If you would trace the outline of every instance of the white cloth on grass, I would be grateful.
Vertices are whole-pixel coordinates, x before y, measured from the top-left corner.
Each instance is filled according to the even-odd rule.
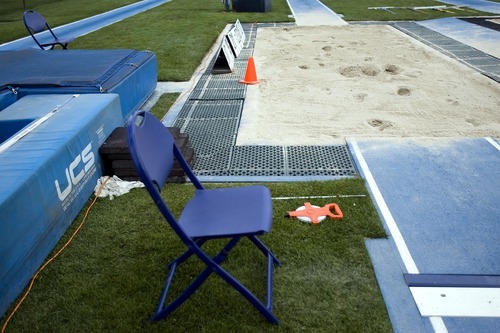
[[[125,181],[116,176],[111,177],[103,176],[98,179],[97,184],[94,189],[94,194],[99,197],[105,197],[109,196],[111,201],[115,196],[120,196],[129,192],[131,189],[144,187],[143,183],[139,181]],[[101,189],[102,183],[106,184]],[[109,180],[105,181],[109,178]]]

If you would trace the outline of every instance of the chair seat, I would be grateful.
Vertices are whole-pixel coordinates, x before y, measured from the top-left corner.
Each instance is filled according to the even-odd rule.
[[[245,187],[197,190],[194,196],[185,207],[179,219],[179,223],[190,237],[214,238],[227,236],[246,235],[257,235],[269,232],[271,228],[273,215],[272,208],[272,202],[269,190],[263,186],[247,186]]]
[[[65,44],[66,44],[71,42],[75,40],[75,37],[69,37],[65,38],[58,38],[54,40],[58,42],[60,43]]]
[[[67,38],[60,38],[54,39],[43,44],[44,45],[49,45],[61,43],[59,44],[67,44],[75,40],[75,38],[73,37],[69,37]]]

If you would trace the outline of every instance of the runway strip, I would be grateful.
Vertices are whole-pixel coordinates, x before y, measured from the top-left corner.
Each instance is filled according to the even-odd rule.
[[[82,36],[132,16],[171,1],[169,0],[144,0],[100,14],[75,22],[58,27],[52,29],[59,38],[72,36],[77,37]],[[39,48],[29,34],[27,37],[0,45],[0,51],[8,51],[25,49],[30,48]],[[50,33],[46,31],[37,35],[40,39],[42,41],[51,39]]]
[[[476,276],[479,282],[489,275],[496,277],[500,275],[500,226],[498,222],[500,195],[497,189],[500,185],[500,154],[498,142],[491,138],[420,138],[416,139],[365,139],[361,141],[349,140],[348,144],[361,175],[365,178],[389,236],[388,242],[371,240],[367,244],[379,283],[396,332],[404,332],[408,321],[412,322],[412,331],[425,331],[428,327],[436,332],[481,331],[494,331],[500,326],[500,289],[496,285],[456,287],[446,283],[463,279],[463,275]],[[420,274],[431,274],[436,286],[407,286],[403,278],[403,273]],[[392,252],[394,257],[388,261],[385,257],[390,257]],[[421,324],[415,316],[421,316]],[[415,311],[415,303],[420,311]]]

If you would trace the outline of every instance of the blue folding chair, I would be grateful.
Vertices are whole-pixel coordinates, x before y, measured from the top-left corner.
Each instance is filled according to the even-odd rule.
[[[39,47],[43,50],[52,50],[56,45],[60,45],[63,49],[67,49],[67,45],[75,39],[74,37],[62,38],[61,39],[57,37],[43,16],[39,13],[33,10],[26,10],[23,15],[23,22],[29,33]],[[47,30],[48,30],[53,37],[47,42],[43,42],[37,39],[36,34]]]
[[[279,323],[272,311],[272,299],[273,265],[280,265],[279,261],[256,236],[270,232],[273,216],[272,203],[269,190],[263,186],[249,186],[230,188],[205,189],[196,177],[184,158],[167,128],[150,112],[138,111],[129,118],[127,125],[127,134],[130,153],[141,180],[158,208],[173,230],[187,247],[186,251],[168,265],[170,270],[156,310],[152,319],[157,320],[164,318],[177,308],[193,294],[213,272],[233,287],[267,318],[271,323]],[[223,268],[221,264],[231,250],[243,237],[247,237],[267,258],[267,298],[265,306],[254,294]],[[196,189],[194,196],[186,205],[178,220],[174,216],[163,199],[160,192],[166,182],[174,162],[175,157]],[[177,298],[165,305],[176,268],[193,254],[204,263],[205,268]],[[217,255],[209,256],[201,247],[209,239],[228,239],[227,243]]]

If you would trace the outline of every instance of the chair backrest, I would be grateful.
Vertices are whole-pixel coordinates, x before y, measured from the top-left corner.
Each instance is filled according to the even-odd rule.
[[[23,19],[24,24],[29,33],[39,47],[44,50],[46,45],[42,45],[35,36],[35,34],[48,30],[54,39],[57,40],[57,37],[43,16],[39,13],[33,10],[28,10],[24,12]],[[50,44],[52,50],[54,47],[54,45]]]
[[[175,141],[165,126],[155,117],[151,113],[142,111],[133,115],[129,120],[127,126],[127,135],[130,153],[135,164],[140,177],[145,178],[153,184],[161,191],[173,166]]]
[[[158,120],[152,113],[140,110],[134,113],[129,119],[127,123],[127,137],[130,153],[135,166],[141,180],[161,212],[180,237],[187,241],[186,235],[183,230],[179,230],[179,226],[175,218],[163,200],[160,193],[172,169],[174,162],[174,158],[178,161],[184,171],[193,184],[198,189],[205,189],[196,177],[177,146],[174,139],[169,131],[160,120]]]
[[[23,21],[26,27],[31,34],[33,34],[38,33],[50,28],[47,22],[43,16],[39,13],[33,10],[27,10],[26,12],[25,10],[23,17]]]

